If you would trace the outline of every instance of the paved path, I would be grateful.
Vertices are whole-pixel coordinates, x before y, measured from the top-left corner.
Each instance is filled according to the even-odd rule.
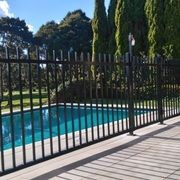
[[[59,157],[10,174],[2,177],[0,179],[23,180],[27,179],[42,180],[50,179],[52,180],[56,180],[64,179],[62,180],[96,179],[108,180],[117,179],[123,179],[127,180],[136,179],[151,179],[149,180],[173,179],[180,180],[180,117],[176,117],[165,122],[167,124],[163,125],[155,124],[151,126],[135,131],[136,136],[122,135],[90,146]]]

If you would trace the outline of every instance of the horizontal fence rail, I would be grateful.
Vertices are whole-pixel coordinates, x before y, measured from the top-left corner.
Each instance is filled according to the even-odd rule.
[[[158,122],[162,123],[168,118],[180,115],[180,82],[179,78],[180,62],[171,60],[167,61],[160,57],[153,59],[126,56],[124,57],[118,57],[104,54],[100,54],[93,57],[89,54],[67,52],[66,54],[61,51],[51,53],[46,50],[38,49],[23,51],[17,48],[13,50],[7,48],[2,53],[0,61],[0,167],[0,173],[1,175],[39,162],[91,144],[117,135],[129,132],[131,135],[137,129]]]

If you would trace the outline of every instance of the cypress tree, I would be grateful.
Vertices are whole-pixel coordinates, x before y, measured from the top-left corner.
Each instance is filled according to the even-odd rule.
[[[164,0],[147,0],[146,3],[145,7],[147,19],[148,25],[148,44],[149,48],[148,53],[151,58],[154,58],[156,54],[164,55],[163,54],[163,47],[165,43],[164,34]]]
[[[180,1],[178,0],[165,0],[165,4],[164,19],[165,27],[164,36],[165,40],[164,53],[165,56],[171,58],[180,58]]]
[[[111,0],[110,3],[108,11],[108,19],[109,35],[109,42],[108,47],[110,55],[111,54],[115,54],[116,50],[116,43],[115,34],[116,30],[115,21],[115,15],[117,3],[117,0]]]
[[[127,8],[125,8],[126,3],[125,0],[119,0],[117,4],[115,19],[116,29],[116,39],[117,49],[116,54],[121,55],[123,55],[127,50],[127,46],[128,42],[127,40],[128,34],[132,29],[131,24],[128,22],[127,17],[124,16],[127,14]],[[130,14],[129,13],[129,18],[130,18]],[[129,0],[128,0],[128,4],[129,2]],[[126,24],[125,22],[126,20]]]
[[[119,0],[117,3],[116,13],[115,17],[116,31],[116,39],[117,49],[116,54],[121,55],[125,54],[128,50],[128,34],[131,32],[133,34],[136,41],[136,44],[134,48],[134,54],[138,54],[141,52],[146,52],[146,43],[147,29],[147,25],[145,20],[146,18],[144,8],[145,4],[145,0]]]
[[[106,11],[104,3],[104,0],[95,0],[95,6],[94,17],[92,21],[93,37],[93,45],[92,49],[93,55],[100,53],[106,53],[108,49],[108,25]],[[95,61],[94,57],[93,60],[94,61]]]
[[[132,31],[136,41],[136,44],[134,48],[135,50],[135,54],[137,55],[141,53],[146,54],[147,54],[147,34],[148,28],[146,18],[145,10],[145,6],[146,0],[134,0],[133,17],[133,29]]]

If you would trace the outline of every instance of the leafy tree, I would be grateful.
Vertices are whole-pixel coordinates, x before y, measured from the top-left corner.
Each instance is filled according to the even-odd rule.
[[[135,54],[139,54],[141,52],[145,52],[146,50],[146,37],[147,27],[145,19],[145,11],[144,13],[145,0],[119,0],[117,3],[116,13],[115,17],[116,31],[116,39],[117,49],[116,53],[119,55],[123,55],[124,53],[128,51],[128,34],[131,32],[136,40],[136,45],[134,49],[135,53]]]
[[[115,20],[115,15],[117,3],[117,0],[111,0],[110,3],[108,11],[108,20],[109,36],[109,46],[108,44],[109,53],[114,54],[115,54],[116,50],[116,42],[115,35],[116,31]]]
[[[50,48],[50,47],[54,49],[53,46],[54,46],[53,41],[55,35],[58,31],[58,24],[54,22],[56,21],[51,21],[49,22],[48,22],[44,25],[41,26],[39,30],[36,34],[35,37],[35,41],[37,45],[43,45],[43,44]]]
[[[104,3],[104,0],[95,0],[95,6],[94,17],[92,22],[93,34],[93,49],[92,47],[93,54],[102,53],[106,53],[108,50],[108,25],[106,11]],[[93,61],[95,60],[94,58]]]
[[[63,20],[58,24],[53,21],[49,22],[41,27],[37,33],[36,36],[37,41],[42,45],[42,44],[46,45],[51,51],[53,49],[59,51],[57,50],[62,49],[68,51],[71,49],[78,52],[84,51],[82,52],[91,52],[92,32],[91,24],[90,20],[85,14],[82,10],[75,10],[77,11],[69,12]]]
[[[3,47],[6,45],[10,47],[14,46],[25,47],[33,43],[33,37],[32,32],[30,32],[24,20],[20,20],[19,18],[15,18],[4,17],[0,18],[0,43]]]
[[[60,22],[59,28],[60,32],[58,33],[62,34],[62,39],[65,44],[67,44],[68,49],[64,47],[63,49],[67,49],[68,51],[71,47],[72,49],[78,52],[91,52],[92,34],[91,20],[88,18],[82,10],[77,10],[75,11],[67,14],[67,15],[61,23]]]

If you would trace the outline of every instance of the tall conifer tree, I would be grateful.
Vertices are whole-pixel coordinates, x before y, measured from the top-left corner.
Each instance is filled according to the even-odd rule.
[[[109,49],[109,53],[114,54],[115,54],[116,50],[116,41],[115,36],[116,30],[115,21],[115,17],[117,2],[119,0],[111,0],[110,3],[108,11],[108,19],[109,35],[109,45],[108,43]]]
[[[128,50],[128,34],[131,32],[136,40],[136,44],[134,48],[134,54],[138,54],[141,52],[145,52],[146,50],[146,43],[147,29],[147,25],[145,19],[146,19],[145,14],[144,8],[145,4],[145,0],[119,0],[117,4],[115,20],[117,30],[116,31],[116,39],[117,49],[116,54],[121,55],[125,54]]]
[[[93,36],[93,45],[92,49],[93,55],[95,54],[102,53],[106,53],[108,50],[108,25],[106,11],[104,3],[104,0],[95,0],[95,6],[94,17],[92,22]],[[93,57],[93,61],[95,60]]]
[[[164,34],[165,25],[164,22],[164,8],[165,10],[164,4],[164,0],[147,0],[146,3],[145,7],[147,19],[148,25],[148,47],[149,45],[148,55],[152,58],[157,54],[163,55],[163,47],[165,43]]]
[[[165,40],[164,53],[165,56],[171,58],[180,58],[180,1],[178,0],[165,0],[165,4],[164,19],[165,27],[164,36]]]

